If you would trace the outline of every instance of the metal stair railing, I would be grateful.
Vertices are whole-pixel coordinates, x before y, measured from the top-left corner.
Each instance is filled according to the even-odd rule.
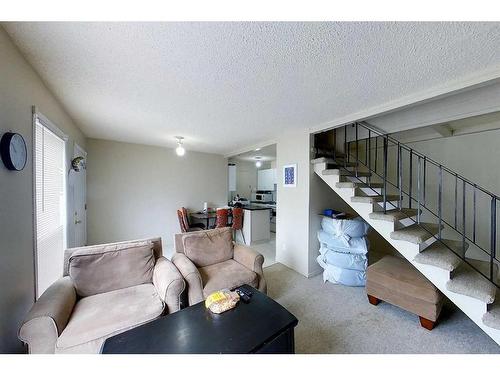
[[[395,209],[403,210],[403,201],[406,195],[409,209],[416,203],[417,219],[409,218],[417,224],[421,224],[421,213],[423,209],[438,220],[438,234],[434,235],[425,226],[421,227],[427,231],[437,240],[458,256],[466,263],[498,287],[500,286],[495,277],[494,267],[496,262],[497,238],[497,205],[500,198],[496,195],[434,160],[404,144],[366,122],[356,122],[333,129],[334,133],[335,144],[337,145],[337,133],[343,129],[343,168],[347,170],[348,164],[354,159],[354,176],[360,180],[358,174],[360,165],[362,165],[383,181],[382,201],[383,211],[387,211],[389,204]],[[489,250],[479,243],[477,232],[477,202],[479,192],[489,200]],[[452,223],[443,216],[443,182],[446,175],[450,176],[455,180],[453,205],[454,219]],[[487,276],[469,262],[465,255],[468,245],[467,240],[488,256],[489,262],[489,271]],[[442,228],[445,224],[461,236],[463,250],[461,254],[442,241]],[[437,207],[431,207],[427,198],[429,173],[429,166],[437,167]],[[471,234],[467,234],[467,203],[466,196],[468,187],[472,189],[472,227]],[[392,182],[389,175],[389,150],[393,146],[396,151],[396,181]],[[390,186],[397,189],[400,198],[397,206],[387,201],[387,188]],[[462,226],[458,225],[458,189],[458,185],[462,185],[461,214]],[[407,152],[409,156],[408,163],[408,181],[404,181],[404,172],[403,168],[404,158],[403,152]],[[364,143],[364,158],[360,158],[360,142]],[[380,145],[382,150],[382,168],[379,168],[379,151]],[[334,160],[339,153],[335,146],[332,153]],[[413,175],[415,158],[417,171],[415,180]],[[364,130],[365,136],[360,138],[360,129]],[[408,183],[408,190],[404,189],[404,182]],[[416,182],[416,194],[412,193]],[[368,188],[372,178],[368,177]],[[356,149],[351,153],[352,145]],[[337,164],[342,165],[342,161]]]

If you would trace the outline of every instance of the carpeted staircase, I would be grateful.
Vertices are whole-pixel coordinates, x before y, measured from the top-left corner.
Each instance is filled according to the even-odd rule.
[[[416,217],[419,213],[419,209],[402,207],[399,194],[386,194],[386,211],[383,210],[383,197],[384,182],[380,175],[374,174],[370,168],[361,168],[353,156],[347,164],[345,154],[336,153],[335,158],[322,157],[312,160],[314,171],[348,204],[368,223],[377,231],[397,250],[493,339],[500,345],[500,296],[496,301],[497,287],[485,275],[489,275],[497,281],[498,267],[487,262],[467,257],[468,243],[439,237],[444,226],[435,223],[417,222]],[[354,155],[351,150],[349,156]]]

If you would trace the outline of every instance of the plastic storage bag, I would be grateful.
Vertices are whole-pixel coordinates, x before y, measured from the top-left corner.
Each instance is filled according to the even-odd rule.
[[[324,217],[321,222],[321,226],[324,231],[333,236],[343,238],[348,244],[350,238],[363,237],[367,235],[370,227],[361,217],[357,217],[353,219],[349,220],[328,218],[329,217]]]
[[[323,278],[324,282],[328,281],[335,284],[339,283],[348,286],[365,286],[366,282],[366,271],[361,271],[342,268],[326,263],[322,260],[321,255],[316,259],[320,265],[324,270],[323,274]]]
[[[365,271],[367,266],[367,258],[365,254],[358,254],[344,253],[332,250],[331,250],[323,246],[320,249],[320,254],[321,259],[324,263],[333,265],[338,267],[361,271]]]
[[[223,290],[217,291],[210,294],[205,301],[205,307],[214,313],[219,314],[231,309],[235,307],[240,298],[238,293],[234,292],[225,289]]]
[[[364,254],[368,253],[368,242],[366,237],[359,237],[351,238],[347,243],[344,238],[332,236],[332,235],[323,230],[318,231],[318,239],[321,245],[335,251],[347,253]]]

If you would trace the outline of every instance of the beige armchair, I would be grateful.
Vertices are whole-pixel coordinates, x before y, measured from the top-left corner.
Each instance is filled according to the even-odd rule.
[[[64,275],[47,289],[33,305],[19,331],[19,338],[27,344],[30,353],[100,353],[105,339],[157,318],[163,314],[175,312],[180,309],[180,296],[186,287],[182,276],[173,264],[162,256],[161,238],[153,239],[130,241],[69,249],[65,250]]]
[[[250,285],[265,293],[268,291],[262,268],[264,256],[247,246],[232,242],[232,228],[226,228],[216,229],[196,232],[175,234],[175,244],[176,254],[171,259],[183,276],[187,284],[187,293],[189,306],[195,304],[203,300],[212,292],[225,288],[231,289],[244,284]]]

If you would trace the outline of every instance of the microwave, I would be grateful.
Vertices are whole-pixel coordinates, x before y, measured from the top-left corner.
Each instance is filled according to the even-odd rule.
[[[259,202],[272,202],[273,200],[273,194],[269,192],[258,192],[254,194],[253,200]]]

